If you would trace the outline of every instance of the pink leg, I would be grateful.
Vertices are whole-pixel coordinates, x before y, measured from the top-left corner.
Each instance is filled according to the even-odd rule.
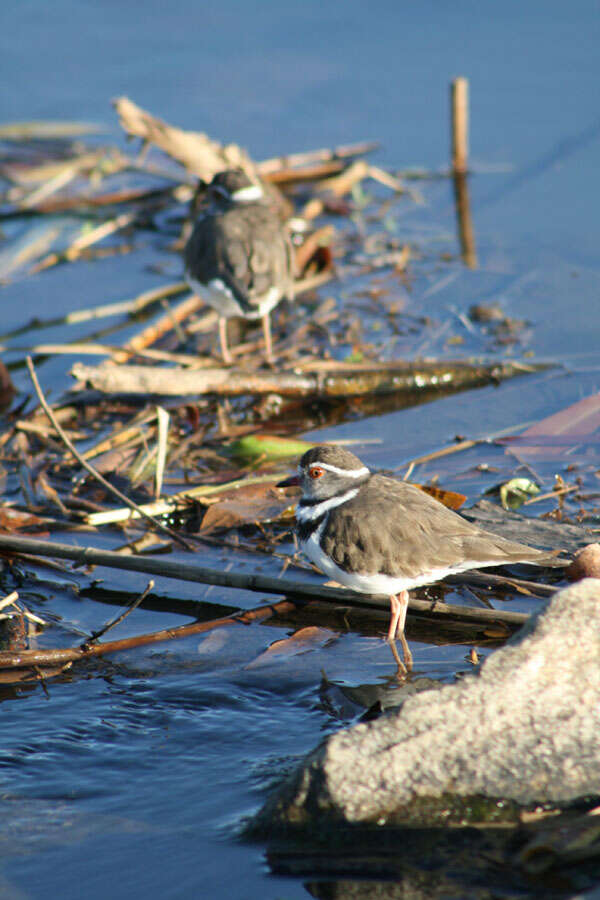
[[[223,362],[227,365],[231,365],[233,361],[228,347],[227,338],[227,321],[225,317],[219,317],[218,327],[219,331],[219,338],[221,351]]]
[[[390,595],[391,613],[391,618],[388,633],[388,640],[391,642],[398,636],[404,632],[404,629],[409,598],[408,591],[404,590],[397,595]]]
[[[268,312],[262,318],[262,324],[265,343],[265,359],[271,366],[273,363],[272,340],[270,322],[270,316]]]
[[[391,615],[390,624],[388,632],[388,642],[393,643],[398,636],[402,644],[406,665],[408,669],[412,669],[412,656],[405,637],[404,632],[409,596],[408,591],[404,590],[397,595],[390,595]]]

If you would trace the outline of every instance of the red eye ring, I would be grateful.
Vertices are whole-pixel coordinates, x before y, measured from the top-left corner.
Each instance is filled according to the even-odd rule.
[[[324,475],[324,469],[318,466],[314,466],[309,469],[308,473],[311,479],[316,480]]]

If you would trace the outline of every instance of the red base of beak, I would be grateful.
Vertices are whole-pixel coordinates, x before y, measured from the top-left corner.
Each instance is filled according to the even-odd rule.
[[[275,485],[279,488],[287,487],[292,486],[300,486],[300,479],[298,475],[294,475],[280,482]]]

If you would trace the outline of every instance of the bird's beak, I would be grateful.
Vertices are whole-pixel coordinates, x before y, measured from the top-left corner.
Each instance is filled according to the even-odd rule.
[[[275,485],[279,488],[294,486],[300,485],[300,479],[298,475],[294,475],[280,482]]]

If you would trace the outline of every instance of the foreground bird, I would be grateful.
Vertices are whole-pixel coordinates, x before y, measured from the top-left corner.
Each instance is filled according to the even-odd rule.
[[[409,589],[439,580],[448,575],[472,569],[522,562],[542,565],[548,561],[548,553],[503,538],[468,522],[414,485],[371,472],[354,454],[339,446],[323,445],[308,450],[299,461],[298,475],[281,482],[279,486],[298,484],[302,487],[302,496],[296,508],[297,533],[302,550],[321,571],[334,580],[359,592],[389,594],[392,612],[387,640],[393,641],[397,635],[403,639]],[[411,658],[404,640],[405,656]]]
[[[273,358],[269,313],[284,297],[292,295],[293,279],[292,246],[281,219],[269,203],[261,186],[254,182],[241,170],[228,170],[217,174],[206,188],[207,204],[196,221],[185,251],[185,277],[192,290],[219,313],[219,334],[222,357],[226,365],[233,361],[227,344],[226,319],[232,316],[241,316],[247,319],[262,318],[266,359],[270,364]]]

